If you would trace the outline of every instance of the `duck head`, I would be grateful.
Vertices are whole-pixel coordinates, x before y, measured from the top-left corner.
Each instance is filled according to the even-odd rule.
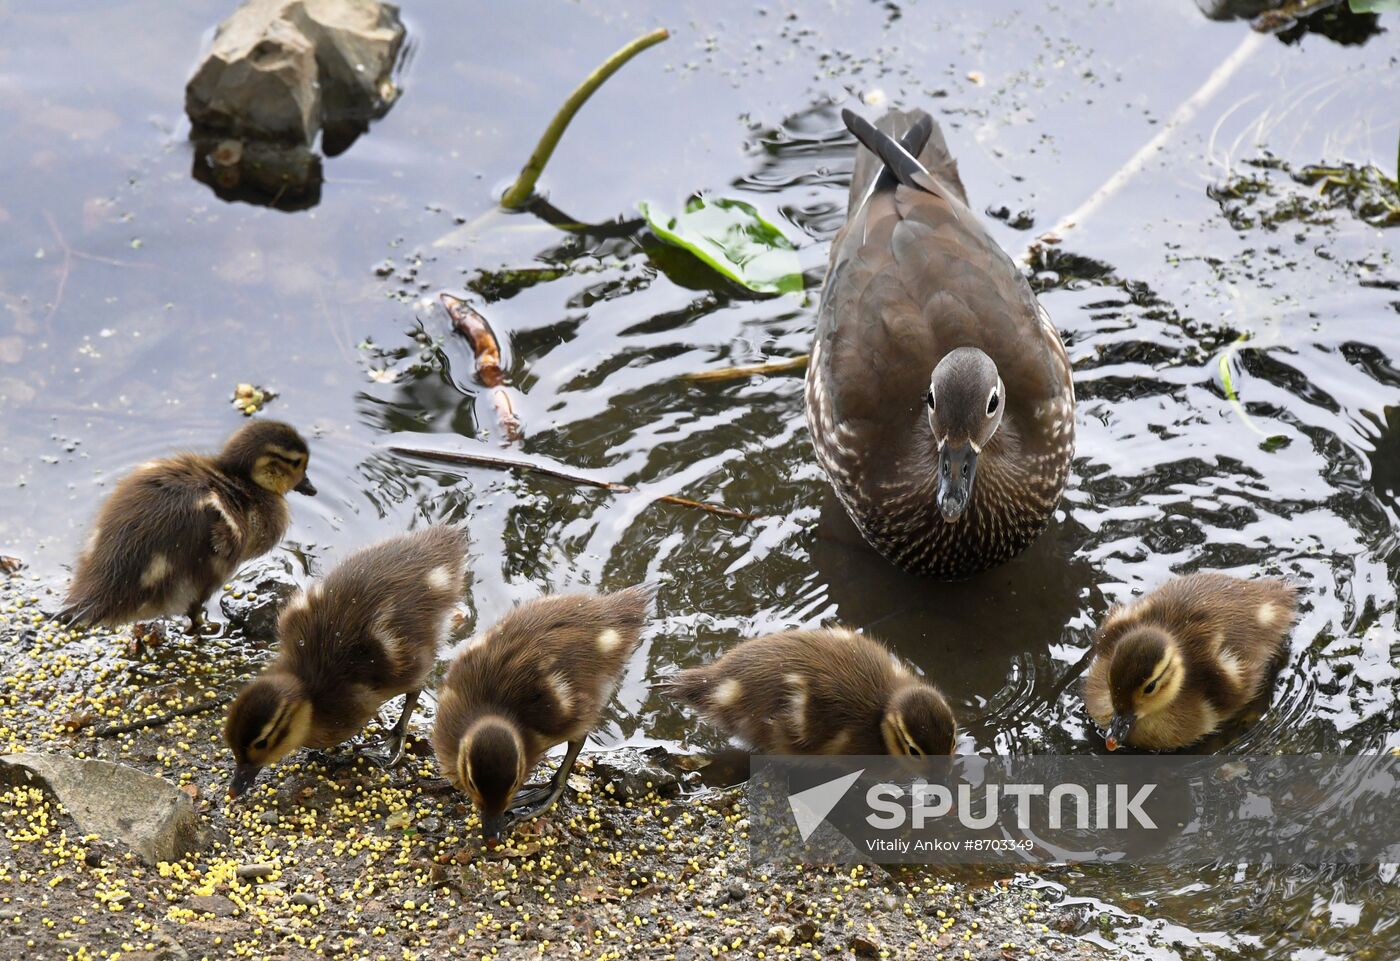
[[[955,349],[943,357],[933,371],[926,399],[929,421],[937,451],[938,507],[945,520],[952,523],[961,517],[971,500],[979,456],[1001,424],[1005,405],[1005,389],[995,363],[981,349],[964,347]]]
[[[500,716],[486,716],[473,723],[462,737],[458,748],[456,776],[462,788],[471,798],[481,816],[483,836],[490,841],[501,841],[509,826],[505,816],[513,798],[524,782],[529,770],[523,740],[518,726]]]
[[[1142,626],[1125,633],[1115,648],[1109,670],[1110,692],[1114,711],[1105,739],[1107,748],[1113,752],[1128,741],[1134,726],[1139,720],[1168,709],[1180,693],[1185,676],[1185,666],[1178,643],[1169,633],[1154,627]]]
[[[256,421],[245,426],[229,439],[219,457],[220,464],[229,474],[250,479],[261,487],[281,495],[293,491],[310,496],[318,493],[307,477],[309,452],[307,444],[297,431],[289,425],[279,421]]]
[[[276,675],[265,675],[250,683],[230,706],[224,728],[224,738],[235,758],[235,769],[228,793],[231,799],[239,797],[251,787],[262,768],[275,763],[305,744],[311,729],[312,707],[295,678]]]
[[[956,730],[956,723],[951,710],[939,692],[926,684],[914,683],[899,689],[891,698],[881,722],[881,732],[888,753],[893,756],[921,757],[951,755],[954,749]]]

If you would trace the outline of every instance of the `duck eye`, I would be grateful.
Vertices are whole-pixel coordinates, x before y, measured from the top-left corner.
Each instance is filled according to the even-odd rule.
[[[934,392],[931,388],[926,395],[926,404],[931,411],[935,408],[935,396]]]
[[[264,737],[252,743],[252,747],[257,750],[265,750],[268,746],[268,738]]]
[[[986,414],[990,417],[994,415],[999,406],[999,392],[995,387],[989,397]]]
[[[1158,681],[1154,679],[1145,686],[1143,690],[1143,694],[1149,695],[1153,694],[1157,688]]]

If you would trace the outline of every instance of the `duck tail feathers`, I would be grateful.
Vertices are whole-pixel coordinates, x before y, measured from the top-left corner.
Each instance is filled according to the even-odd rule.
[[[932,132],[933,121],[926,113],[920,117],[900,141],[895,139],[849,109],[843,109],[841,115],[846,127],[861,144],[877,156],[899,184],[928,192],[932,176],[915,155],[923,148]],[[914,144],[918,146],[912,151],[908,148]]]

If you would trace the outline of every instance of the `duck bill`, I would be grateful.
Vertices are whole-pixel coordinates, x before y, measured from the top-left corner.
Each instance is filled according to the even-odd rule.
[[[304,475],[300,482],[293,488],[294,491],[307,496],[314,496],[318,493],[316,488],[312,483],[307,476]]]
[[[955,447],[946,441],[940,448],[938,458],[939,489],[937,496],[937,505],[945,521],[950,523],[959,520],[969,504],[977,467],[978,453],[970,443]]]
[[[510,825],[505,812],[495,815],[482,815],[482,832],[484,840],[494,843],[500,843],[504,841],[509,832]]]
[[[259,766],[249,763],[241,763],[236,765],[233,777],[230,783],[228,794],[229,800],[234,800],[244,795],[253,784],[261,770]]]
[[[1136,719],[1135,714],[1115,714],[1110,723],[1105,739],[1105,745],[1110,752],[1115,751],[1125,745]]]

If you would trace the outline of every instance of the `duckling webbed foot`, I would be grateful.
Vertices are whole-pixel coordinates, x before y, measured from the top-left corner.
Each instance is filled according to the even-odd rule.
[[[541,816],[553,806],[561,795],[567,783],[567,779],[585,741],[581,740],[569,742],[567,752],[550,782],[545,786],[525,789],[516,794],[512,801],[512,806],[505,812],[505,820],[507,829],[521,822]]]
[[[206,636],[216,634],[220,631],[221,625],[216,622],[209,621],[205,615],[203,601],[191,606],[186,615],[190,621],[189,634],[196,636]]]

